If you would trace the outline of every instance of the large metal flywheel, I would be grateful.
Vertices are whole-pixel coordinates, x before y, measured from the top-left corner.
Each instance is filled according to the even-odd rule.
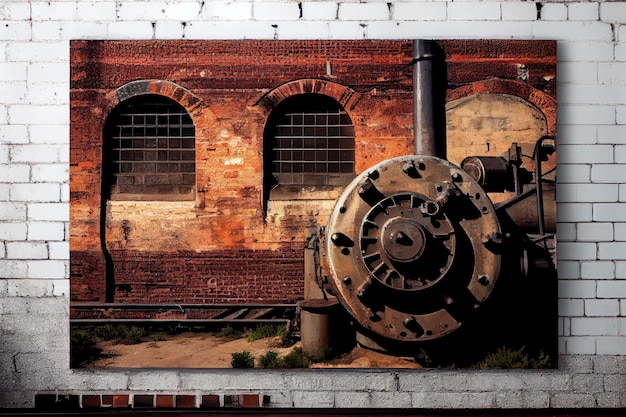
[[[348,311],[365,330],[386,339],[406,342],[436,339],[457,329],[491,294],[500,272],[500,256],[498,252],[502,237],[498,220],[492,203],[480,186],[460,168],[442,159],[429,156],[405,156],[384,161],[359,175],[346,189],[338,201],[330,217],[323,246],[323,268],[333,292]]]

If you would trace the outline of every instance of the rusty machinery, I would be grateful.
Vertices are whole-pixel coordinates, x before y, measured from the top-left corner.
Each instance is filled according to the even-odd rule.
[[[436,65],[435,44],[429,41],[416,41],[415,53],[416,129],[416,154],[386,160],[366,170],[356,177],[339,198],[320,237],[316,283],[325,293],[321,300],[305,300],[306,312],[302,319],[303,347],[310,350],[319,349],[319,335],[310,336],[306,324],[311,322],[310,313],[324,311],[322,307],[338,303],[348,313],[359,342],[364,346],[388,352],[406,354],[433,342],[444,341],[476,317],[485,305],[498,304],[500,309],[486,309],[479,321],[489,315],[484,333],[471,330],[469,338],[502,333],[504,328],[514,327],[514,332],[538,332],[535,321],[548,321],[543,308],[524,298],[539,292],[548,293],[554,278],[553,246],[554,218],[545,215],[544,200],[554,202],[554,197],[544,199],[545,188],[554,193],[554,185],[541,170],[542,164],[555,150],[553,138],[543,137],[534,144],[512,144],[510,150],[503,156],[470,156],[459,167],[445,160],[445,131],[441,133],[436,98],[432,74]],[[334,321],[313,325],[317,334]],[[493,202],[491,193],[500,193],[498,203]],[[545,303],[540,295],[535,294],[534,302]],[[493,297],[509,297],[491,303]],[[530,323],[530,331],[521,327]]]

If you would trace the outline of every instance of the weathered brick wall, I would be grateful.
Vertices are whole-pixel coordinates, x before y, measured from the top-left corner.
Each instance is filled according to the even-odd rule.
[[[260,394],[270,396],[270,406],[289,407],[542,408],[625,407],[624,362],[626,327],[626,238],[623,173],[626,162],[624,140],[626,117],[626,5],[621,2],[438,2],[279,2],[275,1],[223,2],[185,0],[173,1],[8,1],[0,5],[0,87],[0,242],[0,405],[14,407],[33,407],[36,394],[128,394],[195,395],[198,404],[202,395]],[[401,371],[271,372],[253,375],[244,371],[139,370],[135,371],[74,371],[69,369],[68,311],[69,307],[69,39],[153,39],[400,39],[429,38],[556,39],[558,44],[558,96],[559,174],[558,178],[559,296],[559,370],[514,372],[437,370],[422,372]]]

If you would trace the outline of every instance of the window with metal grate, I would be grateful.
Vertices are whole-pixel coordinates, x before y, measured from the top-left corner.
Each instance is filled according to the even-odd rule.
[[[272,160],[271,164],[274,186],[302,187],[315,186],[346,186],[354,176],[354,129],[351,119],[338,102],[326,96],[314,94],[303,94],[286,99],[272,113],[268,127],[266,140],[271,149]]]
[[[166,97],[154,95],[142,95],[130,99],[118,105],[110,115],[105,130],[105,166],[108,170],[108,179],[112,198],[145,199],[181,198],[192,197],[195,184],[196,157],[195,148],[195,128],[191,117],[181,105]]]

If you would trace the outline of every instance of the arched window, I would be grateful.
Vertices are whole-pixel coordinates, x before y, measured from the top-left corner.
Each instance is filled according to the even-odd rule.
[[[298,192],[308,188],[323,189],[342,187],[348,184],[354,177],[354,127],[349,116],[337,101],[329,97],[318,94],[301,94],[285,99],[273,110],[266,126],[265,135],[266,165],[265,163],[266,180],[272,188]]]
[[[181,105],[167,97],[156,95],[139,95],[120,103],[110,114],[105,127],[104,158],[105,177],[108,185],[111,198],[116,199],[147,200],[167,200],[192,198],[195,187],[196,156],[195,151],[195,128],[191,117]]]

